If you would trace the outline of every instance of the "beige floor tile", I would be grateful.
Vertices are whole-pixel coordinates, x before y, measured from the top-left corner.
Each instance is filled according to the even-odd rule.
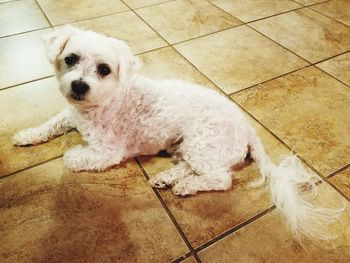
[[[6,87],[22,83],[36,79],[49,76],[54,74],[53,68],[50,64],[45,53],[45,49],[41,39],[42,35],[50,31],[47,29],[4,38],[0,39],[0,62],[1,60],[0,69],[0,90]]]
[[[160,190],[161,194],[172,213],[192,245],[197,247],[224,232],[272,206],[269,191],[267,186],[254,189],[248,186],[249,183],[258,178],[259,174],[255,162],[242,169],[233,173],[233,184],[232,189],[224,192],[203,192],[190,197],[179,197],[175,195],[170,190]],[[262,139],[268,153],[274,161],[278,161],[284,156],[289,154],[288,150],[271,135],[258,124],[251,120]],[[152,176],[173,166],[169,158],[161,156],[155,157],[141,157],[140,160],[147,173]]]
[[[315,4],[320,3],[326,2],[329,0],[295,0],[293,1],[297,2],[306,6]]]
[[[350,168],[347,169],[331,178],[330,181],[331,182],[339,189],[349,198],[350,198]]]
[[[124,0],[124,1],[129,7],[134,9],[135,8],[145,7],[146,6],[158,4],[166,2],[168,2],[171,0]]]
[[[211,0],[212,3],[226,11],[235,17],[239,19],[244,22],[248,22],[270,16],[284,12],[302,7],[303,6],[295,2],[287,0],[273,0],[275,1],[267,0],[252,1],[238,0]]]
[[[183,261],[180,262],[182,263],[196,263],[195,259],[192,257],[190,257],[188,258]]]
[[[82,28],[88,29],[108,35],[112,37],[126,41],[134,53],[138,53],[161,47],[168,44],[163,40],[149,27],[139,18],[134,13],[130,11],[94,19],[86,20],[73,24]],[[119,26],[123,24],[128,26]]]
[[[54,0],[38,0],[38,2],[49,19],[53,25],[57,25],[82,20],[115,13],[127,10],[129,9],[119,0],[110,1],[108,0],[101,0],[97,1],[91,0],[78,0],[74,1],[66,0],[62,0],[58,1]]]
[[[61,155],[67,149],[80,142],[80,138],[77,133],[70,133],[55,139],[50,142],[30,147],[16,147],[12,145],[10,139],[14,133],[22,129],[32,127],[40,124],[45,121],[65,107],[66,103],[58,90],[55,78],[50,78],[0,91],[0,112],[2,113],[0,117],[0,177],[19,170],[42,162]]]
[[[0,247],[2,262],[82,262],[168,262],[188,252],[187,248],[168,216],[135,162],[130,161],[117,168],[104,173],[73,173],[65,169],[61,158],[48,163],[0,180],[0,189],[1,193],[0,202],[0,234],[1,238]]]
[[[181,53],[216,84],[228,94],[273,78],[305,66],[306,62],[246,26],[240,26],[235,28],[200,38],[176,45],[175,48]]]
[[[145,53],[139,56],[142,62],[142,67],[139,73],[150,78],[155,79],[179,79],[202,85],[205,87],[209,87],[213,89],[218,90],[216,86],[206,77],[199,71],[195,68],[175,50],[171,47],[168,47]]]
[[[4,36],[42,28],[51,26],[48,22],[35,1],[31,0],[24,0],[18,1],[10,2],[0,5],[0,37]]]
[[[350,85],[350,52],[344,54],[317,64],[317,66],[338,79],[349,85]]]
[[[306,59],[313,63],[330,57],[336,55],[345,51],[350,50],[350,28],[311,10],[306,9],[299,10],[258,21],[251,24],[251,26],[277,42]]]
[[[219,263],[226,262],[248,262],[252,263],[269,262],[279,262],[292,263],[296,262],[311,263],[315,262],[320,263],[344,263],[350,261],[350,209],[348,203],[346,213],[342,216],[341,220],[330,228],[333,233],[338,235],[338,239],[334,241],[336,248],[327,250],[316,245],[310,242],[305,242],[306,251],[301,249],[301,247],[292,239],[291,234],[287,232],[283,221],[276,211],[274,211],[241,229],[199,253],[202,262],[215,262]],[[323,206],[338,208],[341,207],[343,202],[347,202],[333,189],[327,185],[320,186],[318,201]]]
[[[350,1],[348,0],[333,0],[328,2],[313,6],[311,8],[320,12],[330,17],[350,26]]]
[[[326,176],[342,167],[350,162],[350,141],[348,137],[350,113],[350,95],[349,88],[315,67],[309,67],[296,72],[255,87],[232,96],[241,105],[263,123],[275,134],[291,147],[323,175]]]
[[[236,19],[217,8],[206,1],[202,0],[180,0],[135,10],[138,14],[169,42],[174,43],[200,36],[206,34],[229,28],[236,25],[241,24]]]

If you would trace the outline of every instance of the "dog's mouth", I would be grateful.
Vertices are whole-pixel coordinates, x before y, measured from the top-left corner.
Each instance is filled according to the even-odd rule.
[[[69,92],[69,97],[76,101],[84,101],[86,100],[84,95],[83,94],[79,94],[72,92],[70,94]]]

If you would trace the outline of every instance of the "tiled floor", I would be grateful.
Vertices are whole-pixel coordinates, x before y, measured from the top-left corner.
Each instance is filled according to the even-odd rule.
[[[350,262],[350,30],[350,0],[344,0],[143,0],[93,1],[17,0],[0,1],[0,245],[0,262],[259,262]],[[345,202],[348,207],[340,222],[331,229],[339,236],[330,251],[306,242],[307,253],[292,239],[279,214],[275,211],[267,188],[251,189],[247,184],[259,175],[254,163],[234,173],[232,189],[226,192],[201,193],[192,197],[183,198],[174,196],[170,190],[157,191],[150,188],[146,178],[172,165],[167,156],[140,157],[105,173],[72,173],[63,166],[62,155],[65,150],[82,142],[78,133],[71,133],[35,147],[13,147],[10,142],[11,135],[17,130],[40,123],[62,109],[65,103],[58,91],[53,71],[46,58],[40,37],[54,26],[58,26],[69,23],[104,33],[127,41],[134,53],[139,55],[143,63],[142,73],[153,78],[178,78],[196,82],[225,94],[241,107],[262,138],[268,152],[275,161],[294,150],[315,175],[325,180],[319,185],[319,197],[314,201],[320,205],[338,208]]]

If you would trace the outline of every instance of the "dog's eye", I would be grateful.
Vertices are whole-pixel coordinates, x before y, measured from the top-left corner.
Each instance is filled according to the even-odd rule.
[[[76,64],[77,63],[79,59],[78,55],[74,54],[71,55],[64,58],[66,59],[64,59],[65,63],[69,66],[72,66]]]
[[[111,72],[111,70],[108,65],[104,64],[99,64],[97,68],[98,72],[101,76],[106,76],[110,74]]]

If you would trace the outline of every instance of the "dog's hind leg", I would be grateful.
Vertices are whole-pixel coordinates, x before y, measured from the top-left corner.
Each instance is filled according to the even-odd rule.
[[[182,161],[181,161],[174,167],[159,173],[155,176],[151,177],[149,181],[152,186],[158,188],[163,188],[174,184],[178,180],[182,179],[193,174],[193,172],[190,168],[190,167],[186,162]]]
[[[179,180],[175,184],[171,190],[177,195],[181,195],[183,196],[188,195],[192,195],[200,191],[222,191],[227,190],[231,188],[232,180],[230,173],[222,171],[217,171],[217,173],[200,175],[195,175],[193,174]]]
[[[224,190],[230,189],[232,184],[231,171],[231,167],[236,164],[241,163],[244,159],[248,150],[247,145],[243,139],[237,139],[233,131],[228,131],[224,129],[208,129],[206,130],[202,129],[201,132],[197,132],[187,136],[179,146],[179,151],[184,161],[188,163],[191,169],[194,173],[191,175],[181,179],[176,182],[173,188],[173,193],[180,195],[189,195],[194,194],[199,191]]]

